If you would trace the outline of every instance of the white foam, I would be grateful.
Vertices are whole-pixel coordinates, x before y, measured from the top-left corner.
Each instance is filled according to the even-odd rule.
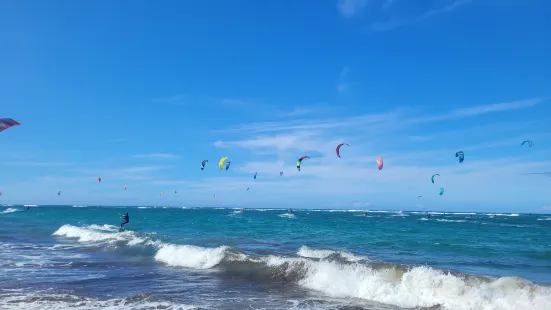
[[[168,265],[173,266],[184,267],[198,269],[208,269],[217,265],[225,259],[232,256],[228,254],[229,247],[225,246],[214,248],[206,248],[189,245],[180,245],[166,244],[161,246],[155,256],[155,259]],[[247,259],[245,255],[241,253],[241,260]]]
[[[285,213],[283,214],[279,214],[278,216],[280,217],[293,218],[293,219],[297,217],[294,214],[290,213]]]
[[[436,219],[437,221],[444,222],[464,222],[467,220],[456,220],[440,219]]]
[[[117,230],[112,228],[115,226],[107,225],[100,226],[94,225],[79,227],[67,224],[61,227],[53,233],[53,235],[62,236],[69,238],[76,238],[79,242],[88,243],[111,242],[123,241],[128,243],[130,245],[134,245],[144,243],[149,240],[137,237],[136,233],[132,231],[113,232]]]
[[[324,249],[316,249],[306,246],[302,246],[297,253],[298,256],[308,258],[314,258],[323,259],[328,257],[332,255],[338,255],[343,258],[350,262],[355,262],[363,260],[370,260],[366,257],[357,256],[349,252],[345,251],[336,251]]]
[[[0,309],[44,310],[72,309],[83,310],[101,309],[112,310],[121,310],[130,309],[137,310],[156,309],[179,310],[184,310],[201,309],[197,306],[178,304],[167,302],[158,302],[143,300],[136,301],[131,297],[123,299],[117,299],[99,300],[97,299],[64,294],[49,294],[45,292],[31,292],[24,294],[14,291],[8,295],[3,294],[0,300]]]
[[[543,220],[547,221],[551,220],[551,217],[546,217],[548,218],[539,218],[536,220]]]
[[[287,274],[299,275],[298,284],[307,289],[318,291],[330,297],[343,298],[358,298],[408,308],[440,306],[444,309],[471,310],[501,309],[508,310],[518,309],[543,310],[551,309],[551,288],[535,285],[528,281],[517,278],[502,278],[486,281],[478,277],[463,278],[428,267],[416,267],[406,271],[399,268],[387,268],[375,269],[365,262],[370,259],[347,252],[324,249],[316,249],[304,246],[299,249],[296,257],[269,256],[255,257],[233,251],[227,245],[214,248],[206,248],[190,245],[180,245],[156,243],[158,250],[155,255],[155,260],[170,266],[181,267],[203,270],[213,268],[224,262],[233,261],[245,261],[264,264]],[[134,232],[114,232],[106,231],[111,226],[83,227],[64,225],[53,234],[57,235],[76,238],[81,242],[115,241],[124,240],[131,246],[135,244],[134,240],[146,240],[136,236]],[[346,260],[344,262],[328,260],[331,255],[338,255]],[[62,304],[55,309],[65,308]]]
[[[405,272],[395,269],[373,269],[366,265],[360,264],[340,264],[333,262],[323,261],[315,262],[303,259],[271,256],[265,259],[268,266],[284,268],[286,273],[294,272],[298,268],[306,269],[306,276],[298,282],[303,287],[321,292],[331,297],[346,298],[359,298],[408,308],[441,306],[445,309],[512,309],[548,310],[551,303],[551,289],[535,285],[527,281],[514,278],[501,278],[488,283],[480,281],[466,281],[456,276],[427,267],[417,267]]]
[[[18,209],[13,208],[9,208],[1,212],[0,213],[0,214],[4,214],[11,213],[19,211]]]

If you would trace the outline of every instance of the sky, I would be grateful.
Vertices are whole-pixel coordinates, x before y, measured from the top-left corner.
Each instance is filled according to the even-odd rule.
[[[543,0],[430,0],[184,1],[25,1],[7,0],[0,3],[0,116],[18,120],[22,125],[0,132],[0,204],[139,205],[170,206],[217,206],[472,211],[505,212],[551,212],[551,42],[546,29],[551,29],[551,2]],[[216,165],[222,156],[229,156],[231,169],[221,172]],[[302,155],[309,155],[298,172],[294,163]],[[337,143],[349,143],[341,148],[341,159],[334,154]],[[465,152],[465,162],[459,163],[454,152]],[[384,169],[377,170],[376,158],[384,159]],[[199,169],[203,159],[209,159],[205,171]],[[534,146],[520,145],[528,138]],[[440,174],[433,185],[429,177]]]

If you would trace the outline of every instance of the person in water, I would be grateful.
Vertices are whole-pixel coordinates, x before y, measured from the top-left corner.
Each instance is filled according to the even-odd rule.
[[[124,220],[120,225],[121,230],[123,227],[124,229],[124,224],[125,226],[128,222],[129,224],[129,216],[127,212],[124,216],[122,216],[120,217],[124,219]]]
[[[289,214],[293,214],[293,211],[290,207],[288,211]]]

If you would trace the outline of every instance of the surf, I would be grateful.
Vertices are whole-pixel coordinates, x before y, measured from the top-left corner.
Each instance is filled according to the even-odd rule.
[[[126,247],[149,246],[154,247],[153,256],[154,261],[171,268],[183,268],[199,271],[227,272],[263,281],[279,281],[290,282],[312,291],[318,292],[332,298],[356,298],[405,308],[426,307],[441,307],[445,309],[522,309],[547,310],[551,302],[551,291],[549,287],[539,285],[520,278],[508,277],[490,277],[448,272],[428,266],[406,266],[382,262],[346,251],[327,249],[319,249],[307,246],[301,246],[293,256],[283,256],[275,253],[270,255],[253,255],[231,246],[204,247],[195,245],[167,243],[132,231],[118,232],[115,225],[89,225],[80,227],[67,224],[54,231],[55,236],[69,238],[83,244],[91,244],[117,243]]]

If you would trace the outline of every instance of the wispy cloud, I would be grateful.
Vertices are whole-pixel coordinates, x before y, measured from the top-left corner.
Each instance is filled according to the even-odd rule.
[[[454,110],[446,113],[416,118],[407,121],[409,123],[421,123],[436,122],[463,118],[474,117],[492,113],[523,109],[532,107],[545,102],[549,99],[543,96],[542,98],[534,98],[523,100],[505,102],[471,107]]]
[[[185,95],[179,94],[171,96],[156,98],[151,101],[155,103],[169,104],[180,105],[185,104]]]
[[[345,91],[349,88],[348,77],[350,69],[349,66],[344,66],[339,74],[338,81],[336,87],[337,91],[340,93],[344,92]]]
[[[524,100],[515,101],[499,103],[493,104],[455,110],[450,113],[450,117],[465,117],[474,116],[496,112],[515,110],[527,108],[540,104],[546,101],[548,98],[543,97],[541,98],[536,98]]]
[[[392,29],[407,25],[416,24],[434,16],[449,12],[454,10],[458,8],[471,2],[473,0],[458,0],[444,6],[436,8],[432,8],[425,12],[421,14],[407,17],[395,17],[386,21],[373,24],[370,28],[375,31],[383,31]]]
[[[455,110],[441,114],[437,114],[422,116],[408,115],[404,110],[398,109],[385,113],[373,114],[368,114],[339,118],[317,119],[299,119],[284,121],[261,122],[257,123],[246,124],[219,130],[214,130],[214,132],[245,132],[260,133],[295,130],[311,130],[359,127],[367,126],[380,128],[384,126],[391,128],[407,128],[407,126],[415,125],[424,123],[439,122],[448,120],[479,116],[485,114],[509,111],[519,109],[529,108],[545,102],[548,98],[531,99],[478,106]]]
[[[179,159],[180,157],[179,155],[168,153],[154,153],[152,154],[140,154],[132,155],[133,158],[150,159]]]
[[[318,143],[313,142],[312,138],[319,135],[318,133],[310,131],[300,131],[291,133],[272,136],[259,136],[251,139],[234,141],[218,141],[214,142],[214,146],[220,148],[229,148],[234,147],[243,148],[251,150],[262,149],[266,149],[282,151],[295,150],[301,149],[311,151],[318,151],[322,149]]]
[[[268,199],[274,203],[285,203],[283,198],[297,193],[295,203],[300,204],[316,198],[319,203],[333,204],[337,200],[349,206],[356,202],[370,201],[372,208],[388,207],[388,197],[408,208],[416,208],[418,194],[424,196],[423,207],[434,208],[444,202],[466,203],[497,202],[505,204],[514,200],[516,195],[534,196],[533,203],[541,203],[542,184],[533,178],[524,178],[519,182],[519,174],[527,171],[551,171],[551,161],[544,160],[543,154],[530,149],[531,160],[526,159],[526,152],[504,155],[501,149],[518,145],[519,135],[529,128],[519,120],[494,123],[465,127],[466,122],[447,122],[456,119],[474,118],[532,108],[545,102],[545,97],[469,107],[438,113],[398,109],[385,113],[332,118],[302,119],[244,124],[217,132],[221,134],[232,134],[232,139],[214,141],[214,146],[220,148],[233,148],[235,153],[246,149],[254,155],[262,154],[262,158],[234,164],[229,172],[219,179],[208,178],[195,185],[194,190],[207,192],[216,191],[218,197],[242,202],[242,198],[221,184],[231,184],[233,190],[252,188],[247,197],[249,203]],[[310,155],[300,172],[295,167],[296,158],[301,155]],[[341,150],[342,159],[335,156],[335,147],[340,142],[348,142],[351,146]],[[454,155],[459,148],[467,153],[466,161],[459,164]],[[385,167],[381,172],[376,169],[376,158],[380,156],[384,157]],[[430,175],[440,173],[441,177],[436,185],[430,182]],[[444,196],[438,196],[438,187],[446,187]],[[258,171],[258,179],[253,181],[251,175]],[[281,177],[278,171],[285,171]],[[431,143],[422,143],[430,139]],[[343,201],[342,197],[350,198]]]
[[[367,0],[338,0],[337,5],[337,7],[340,12],[344,17],[348,18],[352,17],[356,15],[367,7],[369,1]]]
[[[347,18],[351,18],[361,15],[365,15],[369,25],[367,28],[373,31],[384,31],[389,30],[403,26],[419,23],[432,17],[453,11],[474,1],[472,0],[453,0],[417,1],[412,5],[413,1],[401,0],[338,0],[337,7],[341,15]]]

